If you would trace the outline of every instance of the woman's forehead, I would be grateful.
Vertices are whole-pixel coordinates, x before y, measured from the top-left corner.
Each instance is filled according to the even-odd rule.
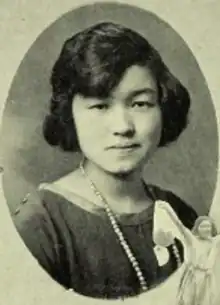
[[[125,72],[117,86],[113,89],[111,93],[111,97],[121,97],[130,95],[149,94],[153,94],[157,93],[157,83],[151,71],[146,67],[136,66],[136,65],[128,68]]]

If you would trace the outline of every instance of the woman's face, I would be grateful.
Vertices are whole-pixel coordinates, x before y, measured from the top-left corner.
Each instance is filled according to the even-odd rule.
[[[133,66],[127,69],[120,82],[113,91],[108,99],[90,98],[84,97],[80,95],[75,96],[73,102],[73,117],[75,122],[76,130],[81,150],[86,157],[92,162],[108,172],[116,174],[126,174],[132,172],[149,159],[159,144],[161,133],[161,113],[158,101],[158,92],[156,82],[150,71],[146,68],[138,66]]]
[[[201,238],[205,239],[209,238],[212,234],[212,225],[210,221],[208,220],[203,220],[198,227],[198,233]]]

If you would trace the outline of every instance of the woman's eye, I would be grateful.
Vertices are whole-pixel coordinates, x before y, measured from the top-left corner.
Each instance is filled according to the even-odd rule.
[[[108,105],[106,104],[98,104],[91,106],[88,108],[93,109],[104,110],[108,108]]]
[[[136,107],[140,108],[145,107],[152,107],[155,105],[151,102],[147,101],[136,101],[132,103],[132,107]]]

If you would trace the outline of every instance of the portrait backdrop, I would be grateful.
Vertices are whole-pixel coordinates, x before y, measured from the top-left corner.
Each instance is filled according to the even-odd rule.
[[[72,171],[79,161],[80,154],[66,153],[57,148],[51,147],[44,141],[42,134],[42,123],[49,107],[50,91],[49,77],[52,67],[59,54],[65,40],[79,31],[101,21],[110,21],[122,24],[137,31],[149,40],[152,45],[159,51],[168,67],[182,82],[187,88],[191,96],[191,107],[188,126],[177,142],[170,145],[166,148],[160,149],[146,167],[144,177],[146,181],[171,190],[196,209],[199,214],[207,213],[211,205],[216,185],[218,158],[218,138],[215,111],[207,84],[194,56],[184,41],[173,28],[153,14],[128,5],[108,3],[100,3],[96,5],[90,5],[71,11],[64,15],[46,29],[33,44],[24,57],[14,77],[4,111],[1,132],[1,141],[4,170],[3,184],[5,196],[11,212],[15,211],[18,205],[26,195],[34,190],[40,182],[50,182]]]

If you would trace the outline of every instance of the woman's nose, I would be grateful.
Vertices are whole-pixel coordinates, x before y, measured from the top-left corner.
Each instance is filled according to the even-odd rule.
[[[115,109],[116,110],[112,111],[111,122],[111,129],[115,135],[120,135],[131,136],[133,135],[135,130],[134,125],[134,121],[133,123],[132,117],[129,112],[125,107],[115,107]]]

